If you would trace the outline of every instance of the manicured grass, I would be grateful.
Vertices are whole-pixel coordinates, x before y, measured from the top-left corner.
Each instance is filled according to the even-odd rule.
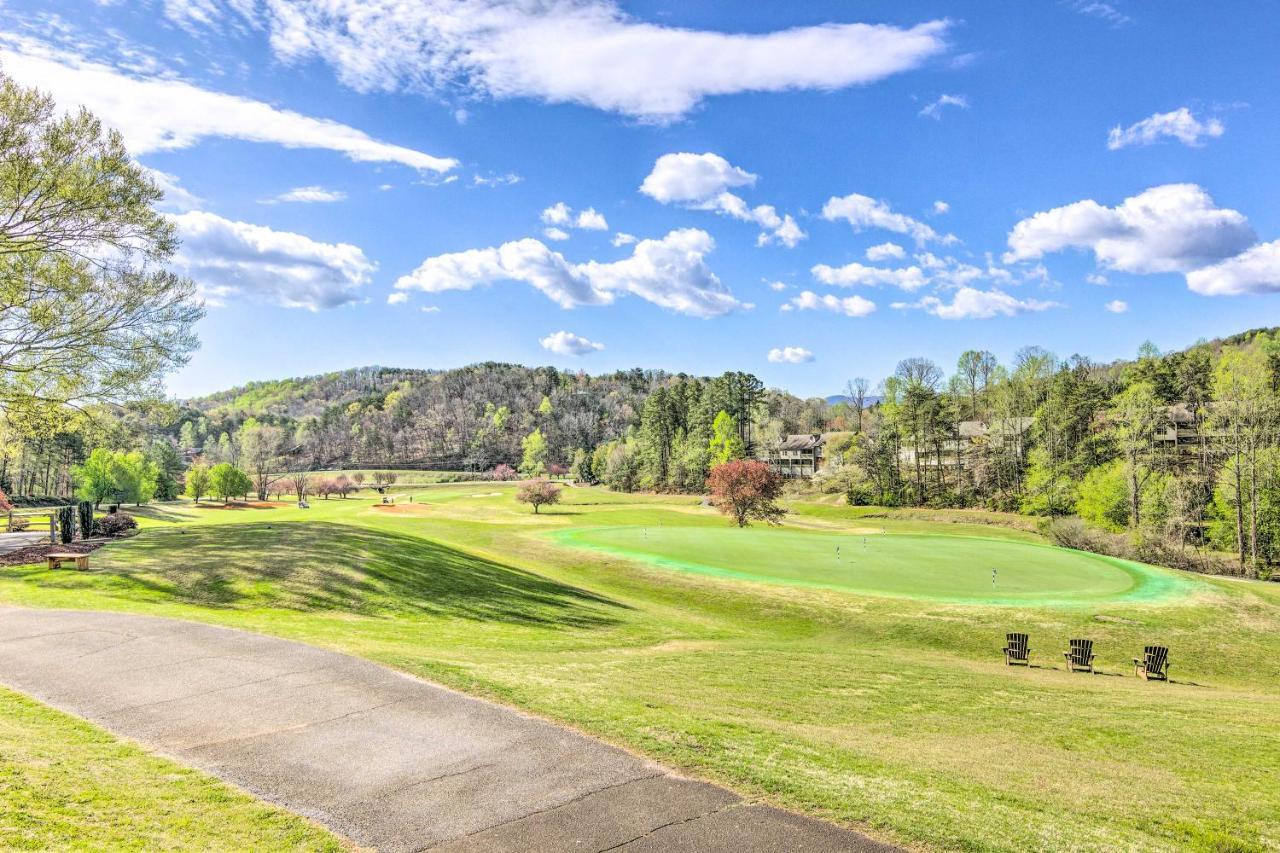
[[[635,528],[717,543],[712,565],[739,562],[727,549],[749,541],[826,550],[831,538],[873,527],[904,556],[922,539],[942,543],[929,555],[1038,541],[1029,531],[930,519],[832,506],[801,505],[782,531],[734,529],[696,499],[619,495],[595,489],[566,489],[564,503],[536,516],[512,500],[510,487],[472,484],[420,492],[417,503],[386,509],[364,500],[316,500],[311,508],[193,510],[188,503],[149,508],[141,535],[97,552],[91,573],[51,572],[36,566],[0,570],[0,601],[33,605],[128,610],[197,619],[268,632],[350,652],[557,719],[753,796],[913,845],[980,850],[1075,849],[1264,849],[1280,847],[1280,733],[1280,586],[1184,577],[1185,592],[1151,600],[1111,599],[987,605],[799,585],[778,577],[761,584],[558,543],[556,536],[590,537],[608,529]],[[1147,683],[1133,677],[1129,659],[1150,641],[1170,645],[1174,684]],[[1093,638],[1102,675],[1069,675],[1060,653],[1077,636]],[[1006,669],[998,651],[1010,629],[1031,633],[1034,669]],[[1038,559],[1079,559],[1036,546]]]
[[[78,719],[56,711],[16,693],[0,688],[0,848],[8,850],[285,850],[342,850],[346,846],[341,840],[303,818],[260,801],[209,776],[152,755]]]
[[[854,592],[976,603],[1041,605],[1089,601],[1150,600],[1188,594],[1195,585],[1171,571],[1066,549],[994,539],[944,535],[881,535],[878,529],[823,533],[754,529],[747,530],[631,526],[564,531],[555,538],[563,543],[639,559],[664,567],[738,579],[844,590]]]

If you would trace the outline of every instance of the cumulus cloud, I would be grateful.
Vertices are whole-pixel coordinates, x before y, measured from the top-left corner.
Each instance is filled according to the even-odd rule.
[[[894,212],[887,203],[861,194],[854,193],[841,197],[831,197],[824,205],[821,216],[828,221],[845,220],[857,231],[875,228],[908,235],[920,245],[934,240],[948,244],[958,242],[953,235],[940,235],[930,226],[905,214]]]
[[[556,241],[564,241],[570,239],[571,235],[566,231],[558,227],[548,227],[543,230],[543,234],[549,239]]]
[[[396,280],[395,289],[434,292],[469,289],[502,281],[519,281],[530,285],[564,308],[611,304],[620,294],[631,294],[665,308],[691,316],[714,317],[748,306],[738,301],[706,264],[705,257],[716,247],[711,235],[698,229],[673,230],[660,240],[647,239],[637,242],[630,257],[612,263],[573,263],[538,240],[528,238],[489,248],[450,253],[428,258],[415,271]]]
[[[1215,117],[1204,120],[1197,119],[1186,106],[1170,112],[1155,114],[1125,128],[1116,125],[1109,131],[1107,147],[1112,151],[1132,146],[1145,146],[1167,139],[1174,139],[1188,146],[1197,147],[1203,145],[1203,139],[1221,137],[1225,131],[1225,125]]]
[[[12,78],[50,93],[62,110],[85,105],[105,122],[121,131],[132,155],[189,148],[208,138],[227,138],[299,148],[333,150],[356,162],[398,163],[423,171],[445,173],[459,165],[457,161],[378,140],[355,128],[332,120],[311,117],[244,97],[213,91],[176,78],[140,76],[57,49],[32,39],[7,36],[0,42],[0,66]]]
[[[1105,275],[1097,273],[1090,273],[1085,276],[1086,283],[1096,286],[1104,287],[1109,285],[1109,280]]]
[[[869,261],[876,262],[881,262],[892,259],[901,259],[905,258],[905,251],[902,246],[891,242],[886,242],[867,248],[865,255]]]
[[[409,299],[409,294],[404,291],[397,291],[388,295],[387,300],[387,304],[391,305],[395,305],[407,303]]]
[[[907,28],[881,24],[833,23],[762,33],[730,33],[665,26],[637,20],[611,0],[546,3],[516,3],[494,0],[298,0],[254,3],[250,0],[197,0],[201,6],[215,7],[224,19],[236,13],[252,27],[266,30],[276,57],[294,65],[316,60],[332,64],[341,82],[359,91],[421,91],[449,96],[459,92],[496,98],[532,98],[552,103],[574,103],[658,123],[677,120],[711,96],[749,92],[777,92],[801,89],[828,91],[877,81],[913,69],[947,51],[948,21],[931,21]]]
[[[1102,267],[1132,273],[1188,272],[1239,254],[1257,240],[1245,216],[1235,210],[1218,208],[1205,190],[1195,184],[1172,184],[1153,187],[1111,209],[1090,199],[1042,212],[1018,222],[1008,236],[1009,250],[1004,257],[1006,263],[1036,258],[1068,248],[1091,250]]]
[[[1251,293],[1280,293],[1280,240],[1259,244],[1234,257],[1204,268],[1187,273],[1186,277],[1189,289],[1204,295],[1235,295]]]
[[[278,203],[330,203],[343,200],[347,197],[344,191],[330,190],[320,186],[306,186],[296,188],[265,200],[261,203],[273,204]]]
[[[615,247],[620,247],[633,244],[637,242],[637,238],[631,234],[623,232],[617,232],[611,240],[611,244]]]
[[[772,348],[767,355],[768,361],[772,363],[781,363],[800,364],[814,361],[814,353],[802,347],[787,346],[780,348]]]
[[[948,213],[950,209],[949,203],[941,200],[934,200],[932,207],[932,211],[934,215],[942,215]]]
[[[1111,313],[1120,314],[1126,313],[1128,311],[1129,307],[1128,303],[1119,299],[1110,301],[1104,305],[1105,310]]]
[[[933,101],[929,103],[919,111],[919,116],[941,121],[943,110],[947,107],[955,107],[961,109],[969,109],[968,99],[962,95],[943,94]]]
[[[788,289],[788,285],[784,282],[775,280],[776,281],[767,282],[770,289],[776,292],[781,292]]]
[[[1012,317],[1028,313],[1044,311],[1061,306],[1056,302],[1028,299],[1018,299],[1000,290],[980,290],[966,286],[956,290],[949,302],[934,296],[927,296],[915,303],[895,303],[892,307],[899,309],[919,309],[943,319],[986,319],[998,316]]]
[[[540,345],[545,349],[563,356],[581,356],[605,349],[604,345],[567,331],[561,330],[540,339]]]
[[[174,264],[196,281],[203,297],[215,306],[239,298],[316,311],[359,301],[361,288],[369,281],[377,266],[356,246],[343,243],[323,243],[293,232],[279,231],[263,226],[226,219],[207,212],[190,212],[172,216],[181,245]]]
[[[868,266],[855,261],[840,267],[833,267],[826,264],[817,264],[810,269],[815,279],[828,285],[845,286],[871,286],[890,285],[909,291],[917,290],[928,283],[924,273],[919,266],[911,266],[903,268],[885,268]]]
[[[567,239],[569,235],[562,229],[571,228],[586,230],[608,230],[608,223],[604,216],[591,207],[576,213],[565,202],[561,201],[541,211],[541,222],[552,226],[564,237],[556,237],[552,239]]]
[[[729,163],[725,158],[711,152],[700,154],[682,152],[661,155],[639,190],[662,204],[674,204],[693,209],[713,211],[742,221],[753,222],[763,229],[757,241],[760,246],[776,242],[792,248],[807,236],[790,214],[779,215],[774,206],[765,204],[752,207],[740,196],[729,190],[754,185],[757,176]]]
[[[876,310],[876,304],[858,295],[846,297],[840,297],[830,294],[820,295],[806,290],[790,300],[784,307],[790,310],[823,310],[842,314],[852,317],[861,317],[868,316]]]

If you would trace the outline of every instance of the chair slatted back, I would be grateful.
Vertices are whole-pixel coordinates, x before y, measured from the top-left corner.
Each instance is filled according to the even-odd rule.
[[[1168,648],[1161,646],[1146,646],[1144,650],[1144,669],[1149,673],[1162,675],[1167,664],[1168,652]]]
[[[1007,633],[1007,645],[1011,657],[1015,659],[1022,660],[1027,658],[1029,654],[1029,635],[1025,633]]]
[[[1089,639],[1070,639],[1070,646],[1071,660],[1073,664],[1081,666],[1088,666],[1092,657],[1092,651],[1093,641]]]

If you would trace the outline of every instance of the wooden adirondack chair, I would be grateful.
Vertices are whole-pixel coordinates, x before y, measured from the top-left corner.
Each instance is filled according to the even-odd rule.
[[[1080,671],[1094,672],[1093,663],[1094,655],[1092,650],[1094,641],[1087,639],[1070,639],[1070,650],[1064,653],[1069,671],[1073,672]]]
[[[1020,665],[1029,666],[1029,635],[1024,633],[1008,633],[1006,647],[1003,649],[1006,665]]]
[[[1135,674],[1140,676],[1145,680],[1168,680],[1168,648],[1161,646],[1145,646],[1143,659],[1134,658]]]

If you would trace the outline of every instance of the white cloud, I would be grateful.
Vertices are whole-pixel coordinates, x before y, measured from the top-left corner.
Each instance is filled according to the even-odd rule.
[[[710,235],[698,229],[671,230],[662,240],[646,239],[638,242],[629,258],[609,263],[572,263],[534,238],[514,241],[495,248],[476,249],[430,257],[410,274],[401,277],[394,285],[399,290],[417,289],[428,292],[464,290],[504,280],[526,282],[563,307],[611,304],[619,294],[632,294],[660,306],[681,313],[703,317],[717,316],[748,306],[735,298],[706,264],[705,258],[716,246]]]
[[[780,348],[772,348],[767,355],[768,361],[772,363],[781,363],[800,364],[814,361],[814,353],[802,347],[787,346]]]
[[[581,336],[562,330],[540,339],[540,345],[545,349],[563,356],[580,356],[605,349],[604,345]]]
[[[876,310],[876,304],[860,296],[838,297],[832,294],[820,295],[806,290],[790,300],[783,308],[790,310],[824,310],[842,314],[852,317],[861,317],[868,316]]]
[[[544,235],[549,239],[557,241],[564,241],[570,239],[571,235],[566,231],[557,227],[548,227],[543,230]]]
[[[567,225],[571,220],[571,211],[567,204],[561,201],[543,210],[540,217],[542,222],[552,225]]]
[[[817,264],[810,269],[815,279],[829,285],[844,286],[875,286],[886,285],[895,286],[908,291],[916,290],[928,283],[924,272],[917,266],[896,269],[867,266],[855,261],[841,267],[834,267],[824,264]]]
[[[420,308],[420,312],[431,314],[440,313],[441,309],[437,306],[424,306]]]
[[[1126,25],[1132,21],[1130,17],[1119,10],[1111,4],[1097,0],[1074,0],[1071,6],[1078,13],[1103,20],[1118,28]]]
[[[261,203],[273,204],[278,203],[330,203],[340,201],[347,197],[344,191],[330,190],[320,186],[307,186],[299,187],[265,200]]]
[[[514,3],[495,0],[275,0],[242,14],[255,25],[266,28],[276,57],[293,65],[318,60],[330,63],[343,83],[359,91],[425,91],[449,96],[459,92],[496,98],[534,98],[552,103],[576,103],[653,122],[670,122],[690,112],[707,97],[746,92],[777,92],[801,89],[827,91],[870,83],[913,69],[947,50],[948,21],[933,21],[906,28],[882,24],[832,23],[764,33],[729,33],[665,26],[638,20],[609,0],[545,3]]]
[[[183,212],[203,206],[204,200],[184,188],[179,178],[172,174],[143,166],[142,168],[164,193],[164,197],[159,207],[165,210],[177,212]]]
[[[768,282],[770,289],[776,292],[781,292],[788,289],[788,285],[784,282],[774,280],[776,281]]]
[[[1099,264],[1108,269],[1134,273],[1187,272],[1237,255],[1257,240],[1244,215],[1234,210],[1218,208],[1205,190],[1195,184],[1170,184],[1151,188],[1111,209],[1089,199],[1036,214],[1017,223],[1007,238],[1010,251],[1003,256],[1006,263],[1035,258],[1070,247],[1093,250]]]
[[[472,181],[473,186],[492,188],[517,184],[523,180],[523,177],[514,173],[504,173],[506,174],[486,175],[474,175]]]
[[[949,244],[957,242],[953,235],[940,236],[933,228],[907,215],[894,212],[887,203],[864,195],[855,193],[842,197],[831,197],[824,205],[821,216],[828,221],[845,220],[857,231],[873,228],[909,235],[920,245],[934,240]]]
[[[404,291],[396,291],[388,295],[387,300],[387,304],[391,305],[395,305],[407,303],[409,299],[409,294]]]
[[[575,221],[575,226],[580,229],[589,230],[608,230],[609,226],[605,217],[593,208],[588,208],[579,212]]]
[[[458,166],[457,161],[374,139],[360,130],[332,120],[315,118],[240,96],[213,91],[176,78],[138,77],[119,69],[55,49],[31,39],[6,35],[0,43],[0,64],[6,74],[27,85],[34,85],[51,94],[62,110],[85,105],[110,126],[120,129],[132,155],[189,148],[208,138],[227,138],[280,145],[285,147],[333,150],[356,162],[394,162],[425,171],[444,173]]]
[[[1085,276],[1086,283],[1096,286],[1104,287],[1109,285],[1109,280],[1105,275],[1097,273],[1090,273]]]
[[[901,259],[905,258],[905,251],[902,246],[891,242],[886,242],[868,248],[865,254],[866,258],[873,262],[881,262],[891,259]]]
[[[608,230],[608,223],[604,216],[591,207],[574,214],[573,209],[561,201],[541,211],[541,221],[550,225],[557,226],[554,230],[565,236],[552,239],[568,239],[568,234],[561,228],[573,228],[585,230]]]
[[[1240,254],[1216,264],[1187,273],[1186,278],[1190,290],[1205,295],[1226,295],[1280,293],[1280,240],[1256,245]]]
[[[951,301],[947,302],[934,296],[927,296],[915,303],[895,303],[892,307],[900,309],[918,308],[943,319],[985,319],[997,316],[1013,316],[1060,307],[1058,303],[1031,299],[1018,299],[1006,293],[996,290],[983,291],[968,287],[962,287],[955,291]]]
[[[1105,304],[1104,309],[1110,313],[1121,314],[1126,313],[1129,309],[1128,303],[1122,300],[1113,300]]]
[[[711,152],[700,154],[682,152],[660,155],[639,190],[662,204],[676,204],[693,209],[713,211],[743,221],[752,222],[764,229],[757,240],[758,246],[776,242],[791,248],[807,237],[790,214],[780,216],[773,205],[749,206],[745,199],[729,190],[754,185],[757,176],[729,163],[725,158]]]
[[[617,232],[610,242],[615,247],[620,247],[633,244],[637,242],[637,238],[631,234],[623,232]]]
[[[239,297],[290,307],[300,307],[314,311],[359,301],[359,291],[370,279],[377,266],[356,245],[322,243],[300,234],[230,220],[205,212],[190,212],[172,216],[181,245],[174,264],[195,280],[203,297],[215,306]]]
[[[962,109],[969,109],[968,99],[962,95],[944,94],[928,104],[919,111],[919,116],[941,121],[943,109],[950,106]]]
[[[950,211],[950,204],[941,200],[934,200],[932,207],[932,211],[934,215],[944,215]]]
[[[1215,117],[1202,121],[1196,118],[1186,106],[1170,112],[1155,114],[1126,128],[1114,127],[1109,131],[1107,147],[1112,151],[1131,146],[1146,146],[1165,139],[1175,139],[1188,146],[1199,147],[1205,138],[1221,137],[1225,131],[1225,125]]]

